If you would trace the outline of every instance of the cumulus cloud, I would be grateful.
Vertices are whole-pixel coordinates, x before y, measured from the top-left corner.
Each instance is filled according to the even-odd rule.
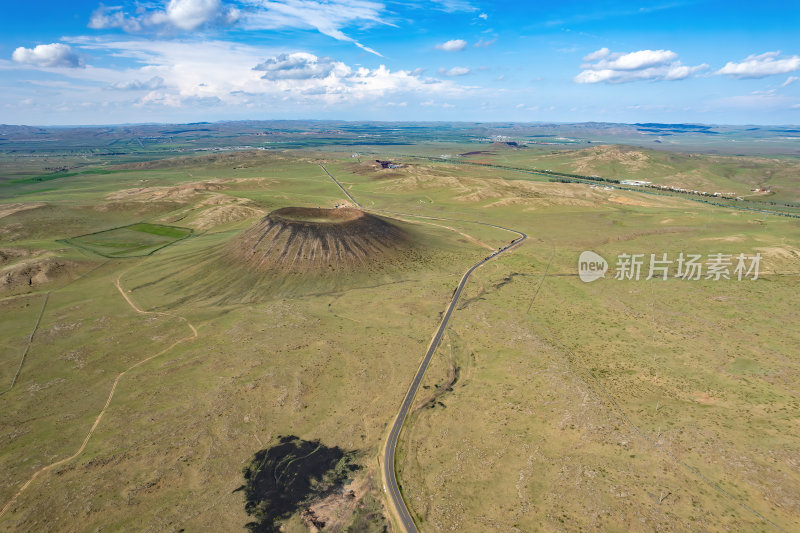
[[[761,78],[772,75],[789,73],[800,69],[800,56],[794,55],[786,57],[780,57],[780,52],[776,51],[757,55],[751,55],[740,62],[729,62],[722,68],[715,73],[719,75],[728,75],[732,77],[741,79],[748,78]]]
[[[602,58],[594,64],[583,66],[583,68],[590,68],[594,70],[606,69],[619,70],[638,70],[666,64],[677,58],[677,54],[669,50],[642,50],[625,54],[616,54]]]
[[[221,0],[169,0],[163,9],[137,9],[137,13],[133,15],[128,14],[121,6],[107,7],[102,4],[95,11],[90,18],[89,27],[95,29],[120,28],[128,32],[137,32],[152,29],[158,30],[171,29],[187,31],[192,31],[207,25],[215,25],[230,24],[238,20],[240,13],[238,9],[222,5]]]
[[[19,47],[15,49],[12,55],[12,60],[19,63],[28,64],[40,67],[55,67],[78,68],[83,66],[83,62],[76,53],[73,52],[70,46],[62,43],[50,43],[52,44],[38,45],[31,49],[23,47]]]
[[[382,65],[376,68],[355,65],[332,58],[283,49],[274,49],[223,40],[155,38],[148,39],[72,37],[64,40],[65,44],[90,53],[127,60],[124,70],[94,66],[69,70],[70,84],[81,87],[80,93],[91,100],[95,106],[105,103],[117,109],[130,109],[132,105],[148,108],[187,110],[199,106],[232,109],[288,110],[302,108],[319,109],[325,106],[346,106],[409,102],[433,98],[444,100],[460,97],[470,89],[456,83],[454,79],[439,79],[424,75],[421,70],[392,70]]]
[[[587,84],[602,83],[622,83],[642,80],[661,81],[671,81],[684,79],[695,73],[708,68],[707,64],[692,66],[682,65],[675,52],[668,50],[644,50],[628,53],[612,53],[606,47],[587,55],[584,59],[585,63],[580,67],[584,70],[574,78],[574,82]]]
[[[101,4],[92,14],[89,21],[88,27],[94,29],[120,28],[127,32],[131,33],[140,31],[144,28],[141,18],[128,16],[123,10],[121,6],[111,7],[109,8]]]
[[[450,77],[467,75],[472,71],[466,67],[454,67],[449,69],[441,68],[438,71],[440,75],[448,76]]]
[[[114,82],[109,85],[110,88],[117,90],[146,90],[153,91],[165,88],[165,80],[159,76],[155,76],[146,81],[133,80]]]
[[[353,72],[344,64],[325,57],[321,58],[308,53],[293,53],[291,54],[283,54],[270,58],[255,66],[253,70],[265,72],[260,78],[267,80],[305,80],[313,78],[321,79],[336,73],[340,78],[350,76]]]
[[[84,78],[102,77],[112,88],[149,91],[140,101],[141,105],[175,107],[218,102],[213,105],[260,105],[265,102],[284,102],[278,105],[303,104],[348,104],[360,101],[386,99],[401,101],[408,95],[456,95],[466,90],[453,82],[420,77],[419,72],[389,69],[382,65],[377,68],[356,67],[334,59],[303,52],[276,53],[265,55],[263,49],[247,45],[222,41],[112,40],[101,39],[93,40],[81,38],[81,47],[112,51],[116,56],[132,58],[142,66],[137,70],[117,73],[117,80],[107,80],[115,72],[99,69],[86,69]]]
[[[462,39],[454,39],[456,40],[451,40],[435,45],[435,49],[451,52],[457,51],[461,51],[465,49],[468,43]]]
[[[253,71],[259,73],[263,84],[259,89],[265,92],[299,93],[305,96],[322,97],[325,102],[342,102],[382,97],[393,94],[416,93],[428,94],[433,93],[451,94],[460,92],[461,88],[451,83],[438,80],[420,78],[414,71],[392,71],[382,65],[374,69],[363,67],[354,68],[340,61],[303,52],[279,54],[266,59],[253,67]]]

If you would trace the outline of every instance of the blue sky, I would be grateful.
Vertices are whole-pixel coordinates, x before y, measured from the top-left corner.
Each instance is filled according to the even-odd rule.
[[[268,119],[677,122],[737,124],[800,124],[800,2],[655,0],[629,1],[492,2],[445,0],[419,2],[355,0],[112,0],[32,1],[4,6],[0,29],[0,124],[93,124]]]

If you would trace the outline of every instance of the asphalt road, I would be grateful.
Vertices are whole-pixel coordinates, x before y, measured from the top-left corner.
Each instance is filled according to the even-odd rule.
[[[416,526],[406,506],[397,482],[395,468],[395,453],[399,435],[425,373],[446,329],[447,325],[465,286],[471,274],[478,268],[503,253],[519,245],[527,238],[526,234],[494,225],[474,222],[518,233],[520,236],[511,243],[494,252],[471,267],[463,276],[443,317],[438,329],[433,337],[423,360],[414,378],[395,419],[385,445],[384,449],[382,465],[385,489],[395,508],[403,530],[410,533],[418,532]]]
[[[398,438],[425,373],[446,329],[449,321],[465,286],[474,271],[500,255],[520,245],[528,237],[525,233],[505,227],[483,222],[421,215],[408,213],[399,213],[382,210],[372,210],[378,212],[403,216],[477,224],[516,233],[519,237],[495,251],[471,267],[462,277],[456,289],[439,326],[429,345],[426,353],[413,380],[394,421],[384,447],[382,463],[382,473],[384,481],[384,488],[397,515],[401,527],[405,532],[414,533],[418,531],[405,503],[398,484],[395,469],[395,455]],[[320,166],[352,202],[356,207],[362,207],[341,184],[320,163]]]
[[[327,175],[331,178],[342,191],[351,201],[355,206],[360,208],[361,206],[345,188],[340,184],[336,178],[332,176],[322,164],[318,165],[324,170]]]
[[[394,213],[389,211],[373,210],[389,214],[439,220],[446,220],[479,224],[516,233],[521,236],[484,259],[469,269],[462,278],[444,317],[431,343],[393,424],[383,452],[382,472],[385,482],[384,488],[388,494],[389,501],[400,521],[400,526],[405,532],[417,533],[416,526],[405,504],[398,486],[395,471],[395,451],[400,432],[425,372],[446,328],[446,326],[467,281],[473,271],[500,254],[518,245],[527,238],[525,234],[515,230],[492,224],[481,222],[402,213]],[[780,531],[785,531],[775,523],[744,503],[697,469],[683,461],[670,450],[663,447],[651,437],[641,431],[627,416],[621,408],[579,358],[565,345],[553,337],[553,343],[559,345],[581,365],[591,380],[595,382],[617,412],[637,434],[718,492],[729,498],[743,508]],[[528,313],[550,267],[555,253],[555,247],[546,268],[545,273],[528,308]],[[353,202],[358,205],[349,193],[325,170],[334,181]],[[741,208],[756,211],[752,208]]]

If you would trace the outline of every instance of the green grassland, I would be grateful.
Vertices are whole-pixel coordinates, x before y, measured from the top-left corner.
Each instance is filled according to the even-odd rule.
[[[766,519],[789,531],[800,516],[797,378],[800,373],[796,296],[800,274],[800,226],[796,219],[704,205],[684,199],[561,183],[500,169],[407,159],[403,168],[378,170],[364,156],[361,163],[340,148],[326,150],[259,151],[130,162],[110,173],[84,173],[46,182],[4,185],[2,206],[35,205],[0,217],[2,247],[44,254],[10,257],[2,272],[46,256],[68,261],[73,274],[11,287],[0,293],[0,330],[4,335],[0,390],[9,384],[48,290],[49,300],[16,386],[0,398],[0,507],[40,468],[75,454],[104,406],[116,376],[124,371],[105,414],[80,455],[38,476],[0,519],[5,530],[238,530],[248,521],[241,491],[243,466],[283,434],[357,452],[362,467],[352,481],[362,507],[346,514],[339,526],[362,524],[365,512],[382,512],[378,457],[386,433],[462,272],[516,235],[467,221],[492,223],[526,232],[530,240],[475,272],[429,370],[398,449],[398,479],[420,530],[771,530]],[[330,207],[347,200],[320,168],[321,162],[365,208],[394,219],[413,237],[417,250],[400,261],[335,277],[250,272],[230,260],[225,251],[236,236],[274,208],[289,206]],[[593,249],[611,262],[621,253],[763,253],[761,276],[757,281],[614,280],[613,274],[587,285],[577,278],[577,256]],[[492,159],[506,165],[576,170],[585,153],[521,149],[499,151]],[[698,157],[700,183],[748,187],[756,173]],[[642,172],[671,176],[662,164],[691,171],[691,160],[648,150]],[[130,257],[115,262],[57,241],[95,233],[80,243],[105,253],[110,248]],[[415,155],[441,154],[441,144],[402,147]],[[624,158],[592,172],[633,173]],[[398,147],[375,147],[375,160],[396,157]],[[795,199],[790,171],[775,180]],[[290,531],[308,530],[297,515],[286,524]],[[173,243],[143,257],[134,257],[157,243]],[[471,146],[452,143],[453,153],[468,152]],[[154,313],[139,314],[123,297]]]
[[[472,302],[453,324],[438,372],[430,373],[428,387],[446,382],[448,363],[460,368],[459,382],[438,399],[445,405],[419,411],[404,441],[401,476],[421,521],[433,530],[466,527],[475,519],[489,527],[527,530],[568,528],[713,530],[725,528],[773,529],[738,503],[743,503],[788,530],[798,513],[797,474],[792,465],[799,451],[795,437],[798,399],[792,385],[800,371],[796,350],[797,335],[784,326],[798,319],[794,300],[797,260],[771,256],[773,272],[755,282],[620,281],[609,278],[587,285],[574,277],[578,253],[594,248],[607,258],[623,252],[696,250],[701,253],[768,247],[797,240],[797,226],[775,218],[768,229],[741,216],[712,216],[697,225],[698,214],[664,210],[655,217],[686,224],[653,233],[653,212],[598,213],[581,221],[572,216],[532,217],[531,222],[547,236],[536,250],[523,248],[507,261],[509,269],[480,271],[465,297]],[[530,301],[550,259],[552,241],[556,247],[555,259],[532,306]],[[737,503],[704,482],[706,478],[737,498]],[[483,419],[480,430],[461,421]],[[521,274],[504,286],[509,270]]]

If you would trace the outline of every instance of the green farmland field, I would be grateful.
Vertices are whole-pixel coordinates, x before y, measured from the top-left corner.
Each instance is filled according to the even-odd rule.
[[[83,249],[89,250],[104,257],[113,258],[137,257],[149,255],[156,251],[177,241],[188,237],[192,233],[191,229],[172,226],[144,223],[139,223],[66,239],[65,242]]]

